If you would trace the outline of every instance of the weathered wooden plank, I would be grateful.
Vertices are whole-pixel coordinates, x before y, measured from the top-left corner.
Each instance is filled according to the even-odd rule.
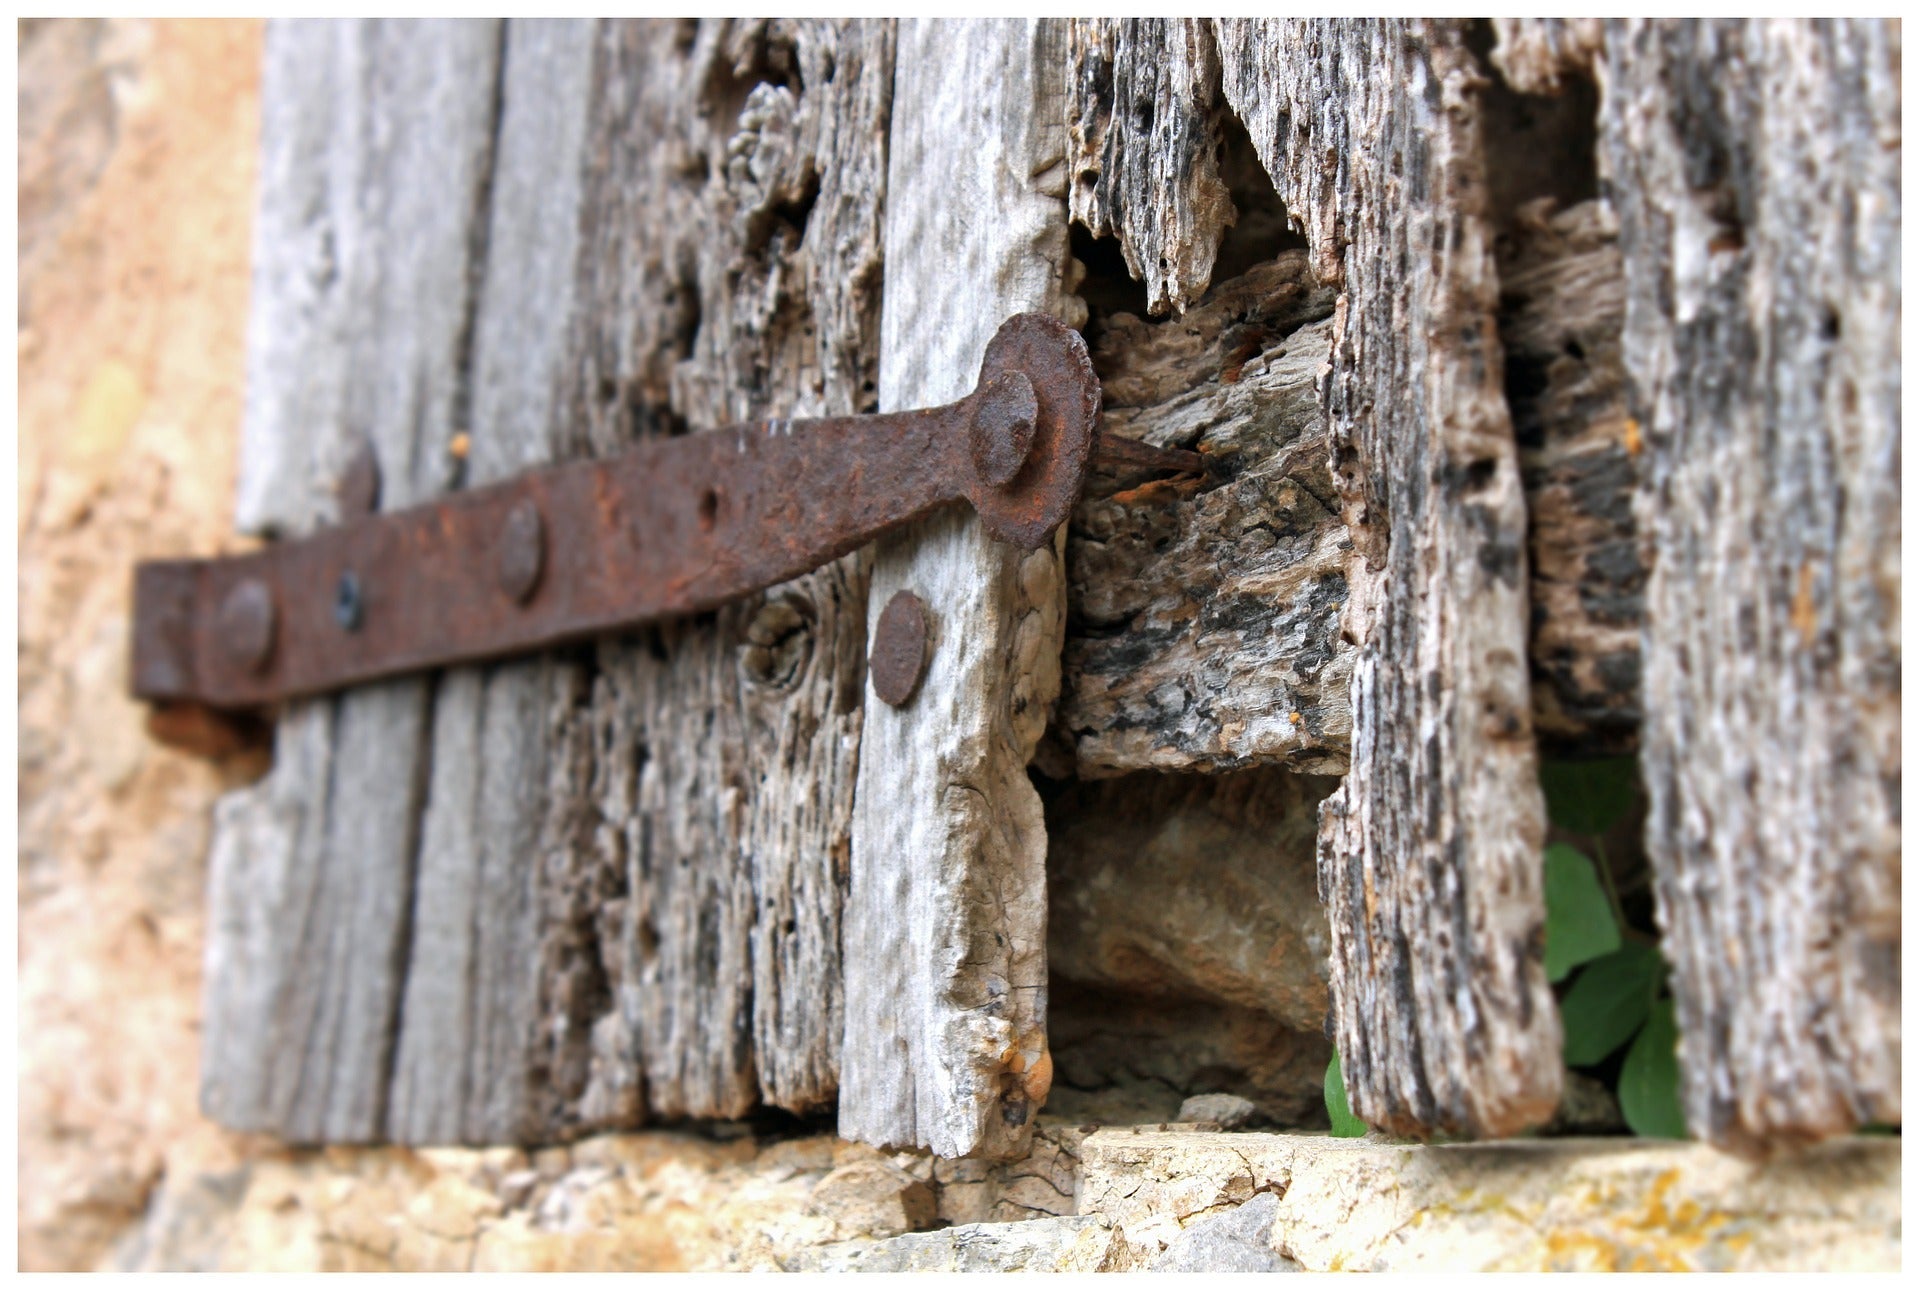
[[[536,660],[495,667],[451,669],[435,689],[429,785],[420,834],[405,995],[398,1023],[387,1136],[399,1142],[506,1142],[545,1138],[578,1124],[630,1123],[639,1113],[636,1099],[580,1113],[578,1091],[552,1079],[550,1057],[539,1041],[545,919],[541,827],[546,805],[550,693],[570,683],[551,674],[564,663]],[[473,248],[480,278],[468,394],[466,481],[483,484],[554,457],[563,417],[557,405],[571,315],[595,30],[589,21],[509,23],[505,34],[497,147],[483,242]]]
[[[1065,597],[1057,547],[1026,554],[990,542],[970,513],[939,515],[877,545],[868,621],[901,589],[920,595],[933,618],[930,665],[914,699],[897,710],[868,693],[855,807],[852,872],[845,917],[846,1025],[840,1115],[841,1134],[874,1143],[928,1146],[946,1157],[1018,1155],[1051,1079],[1046,1043],[1044,821],[1026,769],[1057,693]],[[902,23],[889,164],[880,399],[887,410],[946,401],[972,388],[987,341],[1007,315],[1031,309],[1064,315],[1067,248],[1062,26],[1052,21],[995,21]]]
[[[1609,22],[1598,39],[1590,28],[1503,29],[1503,63],[1516,80],[1545,87],[1595,53],[1604,96],[1600,153],[1617,208],[1627,289],[1624,346],[1643,449],[1639,515],[1648,562],[1642,767],[1651,802],[1646,832],[1681,1034],[1685,1108],[1693,1131],[1731,1149],[1757,1154],[1899,1116],[1899,28],[1891,19],[1835,22]]]
[[[596,950],[582,962],[555,951],[548,992],[590,1002],[574,1027],[595,1035],[579,1078],[603,1086],[627,1067],[642,1075],[650,1109],[663,1116],[737,1116],[759,1101],[801,1111],[829,1104],[836,1088],[841,1030],[840,925],[861,718],[865,560],[854,557],[720,612],[599,644],[576,697],[556,707],[558,757],[549,790],[550,888],[565,914],[550,925]],[[639,435],[718,427],[748,418],[870,410],[878,351],[880,224],[892,66],[891,29],[882,23],[611,23],[599,46],[575,317],[564,398],[583,448],[612,452]]]
[[[363,436],[381,463],[381,504],[402,507],[449,483],[455,460],[446,450],[460,419],[472,305],[470,248],[482,225],[495,136],[497,23],[278,24],[269,30],[263,101],[263,180],[238,519],[248,529],[297,532],[337,515],[336,484]],[[215,851],[201,1102],[222,1123],[299,1140],[365,1140],[383,1135],[395,1022],[403,988],[419,811],[426,786],[430,682],[412,678],[294,707],[282,720],[275,772],[223,805]]]
[[[1345,631],[1355,640],[1352,754],[1347,778],[1321,808],[1321,887],[1331,922],[1334,1030],[1355,1110],[1371,1123],[1401,1132],[1507,1133],[1548,1118],[1560,1092],[1559,1024],[1539,961],[1541,812],[1528,691],[1525,509],[1495,327],[1497,287],[1477,110],[1483,78],[1460,23],[1232,21],[1217,23],[1225,99],[1240,116],[1285,205],[1304,225],[1317,271],[1341,287],[1322,396],[1339,501],[1351,535]]]

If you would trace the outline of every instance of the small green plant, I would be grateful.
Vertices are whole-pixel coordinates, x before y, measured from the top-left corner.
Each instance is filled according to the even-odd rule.
[[[1370,1127],[1352,1112],[1345,1090],[1339,1055],[1336,1049],[1332,1056],[1324,1079],[1324,1096],[1334,1138],[1358,1138],[1368,1133]]]
[[[1586,837],[1594,855],[1565,844],[1550,845],[1543,858],[1546,917],[1545,963],[1551,982],[1571,981],[1560,1001],[1564,1034],[1563,1055],[1569,1067],[1597,1067],[1627,1044],[1616,1090],[1623,1116],[1636,1135],[1681,1139],[1688,1136],[1680,1103],[1674,1004],[1667,991],[1667,967],[1651,934],[1630,927],[1607,862],[1602,835],[1633,805],[1637,769],[1631,758],[1596,762],[1542,764],[1541,779],[1550,820],[1562,829]]]

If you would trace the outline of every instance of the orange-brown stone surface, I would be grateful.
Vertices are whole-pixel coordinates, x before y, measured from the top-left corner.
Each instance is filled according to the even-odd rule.
[[[206,765],[155,747],[143,736],[143,711],[125,695],[130,572],[136,558],[230,547],[230,497],[242,399],[261,35],[258,23],[44,20],[19,24],[18,649],[18,966],[19,1258],[22,1269],[90,1267],[103,1259],[166,1175],[218,1168],[242,1147],[199,1117],[194,1102],[205,849],[212,800],[248,768]]]

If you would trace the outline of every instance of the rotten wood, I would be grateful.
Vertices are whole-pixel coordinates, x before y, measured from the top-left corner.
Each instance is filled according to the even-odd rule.
[[[839,1122],[842,1135],[878,1144],[930,1147],[940,1157],[1023,1155],[1051,1080],[1046,1035],[1046,826],[1027,768],[1057,693],[1065,604],[1057,544],[1026,554],[993,543],[970,515],[938,515],[876,545],[869,623],[899,590],[917,594],[931,618],[929,663],[916,695],[898,710],[868,695],[855,802],[852,872],[845,917],[846,1020]],[[886,409],[942,400],[973,385],[988,338],[1010,312],[1067,312],[1065,192],[1061,24],[1051,21],[902,22],[889,162],[880,399]]]
[[[1602,86],[1601,158],[1617,214],[1626,288],[1623,341],[1639,455],[1638,521],[1647,566],[1642,771],[1651,801],[1646,834],[1679,1024],[1684,1107],[1695,1134],[1753,1156],[1900,1117],[1899,563],[1900,71],[1898,23],[1875,21],[1501,23],[1501,66],[1520,87],[1545,92],[1586,76]]]
[[[1467,23],[1220,21],[1223,98],[1239,115],[1282,200],[1306,231],[1317,272],[1340,287],[1322,396],[1339,502],[1352,539],[1344,629],[1356,642],[1350,771],[1321,809],[1320,884],[1332,932],[1333,1029],[1354,1110],[1372,1124],[1401,1133],[1506,1134],[1547,1119],[1558,1100],[1561,1073],[1558,1020],[1540,962],[1542,816],[1528,693],[1525,510],[1495,319],[1497,289],[1478,115],[1485,76],[1467,45]]]

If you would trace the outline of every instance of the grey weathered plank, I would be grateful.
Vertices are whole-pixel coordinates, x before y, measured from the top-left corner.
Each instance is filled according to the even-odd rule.
[[[1025,771],[1057,692],[1065,594],[1057,549],[1024,554],[988,540],[972,515],[955,510],[877,544],[868,620],[900,589],[920,595],[934,620],[930,664],[916,696],[900,710],[868,697],[856,796],[851,880],[844,923],[847,997],[840,1119],[841,1134],[874,1143],[929,1146],[942,1157],[1018,1155],[1051,1079],[1045,1036],[1045,830],[1040,804]],[[1062,26],[1051,21],[903,22],[890,144],[880,396],[883,408],[922,406],[955,398],[972,388],[987,341],[1006,316],[1031,309],[1062,314],[1067,247]]]
[[[600,1107],[584,1118],[544,1084],[538,1031],[544,925],[540,828],[546,805],[550,693],[568,683],[551,675],[566,664],[537,660],[494,667],[451,669],[435,690],[429,786],[420,831],[405,998],[398,1023],[387,1136],[401,1142],[522,1141],[547,1136],[584,1119],[593,1124],[633,1120],[638,1105]],[[500,116],[483,240],[473,246],[479,283],[468,382],[466,480],[486,483],[555,457],[563,421],[558,403],[572,304],[595,28],[587,21],[509,23],[499,86]]]
[[[361,436],[377,452],[387,508],[436,493],[451,477],[472,305],[469,247],[483,220],[493,144],[499,28],[494,22],[409,24],[276,24],[268,34],[263,105],[263,176],[238,519],[252,530],[298,532],[337,514],[334,485]],[[275,772],[223,806],[215,849],[201,1102],[225,1124],[301,1140],[366,1140],[383,1134],[394,1030],[403,984],[420,804],[426,788],[430,682],[411,678],[296,706],[282,720]],[[369,613],[379,613],[378,588],[369,588]]]
[[[1341,287],[1323,396],[1338,496],[1351,535],[1345,631],[1355,639],[1352,754],[1348,776],[1321,808],[1321,888],[1333,934],[1331,990],[1334,1028],[1355,1110],[1373,1124],[1404,1132],[1509,1133],[1551,1115],[1560,1086],[1559,1025],[1538,956],[1541,919],[1539,853],[1544,833],[1528,692],[1525,509],[1495,327],[1497,289],[1477,105],[1483,78],[1460,23],[1232,21],[1217,23],[1225,100],[1240,116],[1287,209],[1303,223],[1317,271]]]
[[[1899,28],[1893,20],[1504,25],[1502,62],[1517,81],[1546,90],[1566,75],[1598,75],[1604,90],[1600,153],[1617,208],[1626,281],[1624,348],[1644,451],[1638,515],[1649,556],[1642,767],[1651,803],[1646,831],[1680,1027],[1685,1108],[1693,1131],[1725,1147],[1757,1154],[1899,1116],[1899,144]]]

